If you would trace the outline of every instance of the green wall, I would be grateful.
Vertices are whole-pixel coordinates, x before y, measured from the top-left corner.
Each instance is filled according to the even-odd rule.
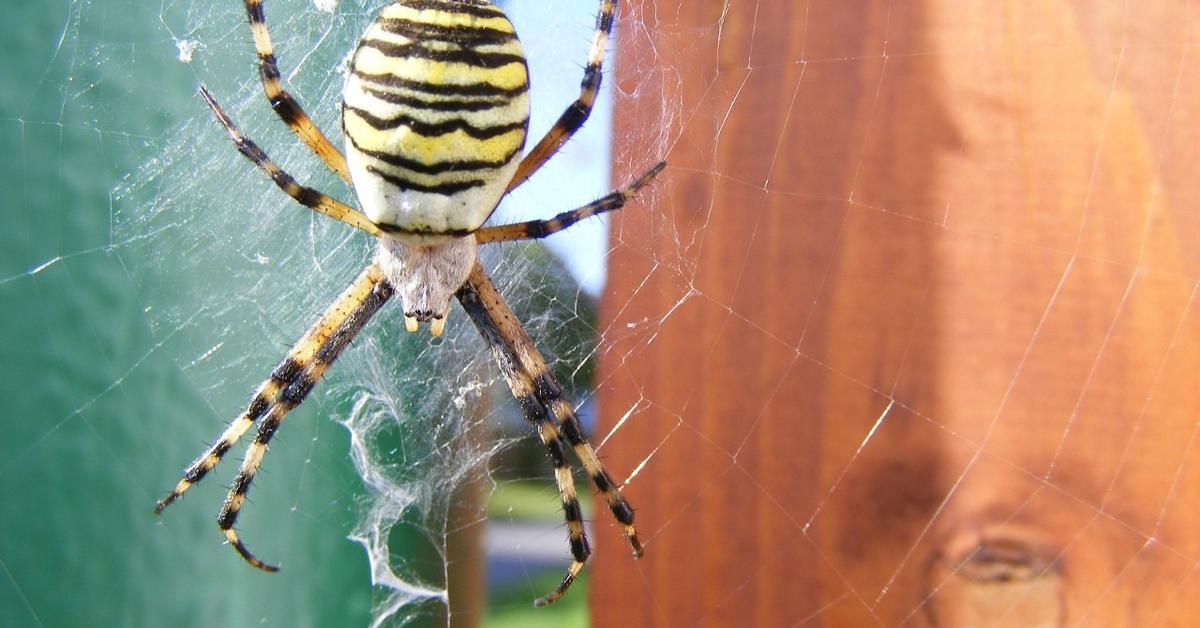
[[[158,518],[151,513],[155,500],[175,482],[181,469],[224,426],[284,348],[249,357],[244,367],[194,377],[180,364],[212,325],[150,331],[145,308],[164,306],[142,248],[121,221],[164,182],[118,196],[146,162],[177,140],[168,134],[190,120],[206,121],[195,93],[196,69],[173,57],[172,30],[200,22],[170,3],[105,0],[101,2],[9,2],[0,29],[0,139],[3,224],[0,241],[0,467],[0,626],[316,626],[367,625],[372,595],[363,549],[348,540],[362,488],[347,457],[348,435],[327,416],[346,411],[331,400],[296,412],[271,450],[265,476],[254,491],[244,524],[247,539],[264,557],[284,563],[284,572],[272,576],[248,568],[223,542],[213,520],[240,453],[216,475]],[[240,7],[232,2],[224,37],[212,36],[216,46],[248,43]],[[251,73],[250,56],[212,49],[210,58],[235,59],[231,71]],[[255,351],[279,341],[273,338],[246,342]],[[241,335],[216,329],[235,346]],[[220,134],[210,134],[206,146],[217,146]]]
[[[366,555],[348,536],[364,511],[365,489],[348,456],[350,434],[333,420],[349,416],[357,392],[381,393],[400,422],[370,439],[390,478],[415,487],[420,507],[388,535],[393,564],[440,588],[444,565],[438,548],[450,495],[469,465],[489,461],[489,441],[463,451],[462,408],[477,408],[497,374],[465,316],[455,308],[447,338],[439,343],[403,334],[395,311],[386,310],[279,432],[238,525],[259,556],[284,568],[274,576],[251,569],[225,544],[214,520],[241,454],[239,448],[202,484],[157,518],[152,505],[176,482],[183,467],[243,408],[250,391],[370,255],[370,242],[291,203],[237,154],[196,95],[197,83],[206,82],[242,127],[299,178],[345,199],[349,192],[296,143],[257,92],[253,53],[240,2],[67,1],[11,3],[0,29],[0,153],[5,155],[0,250],[0,487],[0,626],[366,626],[384,591],[371,586]],[[334,15],[313,10],[312,0],[272,0],[267,13],[288,82],[320,124],[335,137],[339,64],[376,4],[342,1]],[[589,306],[556,263],[536,248],[505,246],[498,283],[524,317],[565,383],[590,378],[593,331]],[[529,602],[560,577],[560,565],[544,578],[536,572],[491,600],[495,625],[583,624],[586,587],[550,610],[532,611]],[[520,425],[516,408],[500,387],[493,410],[474,419],[494,425]],[[407,605],[399,619],[414,625],[444,624],[440,603]],[[543,485],[545,515],[558,525],[560,515],[552,487]],[[178,58],[178,42],[202,42],[188,63]],[[523,442],[544,458],[535,440],[507,434],[508,442]],[[548,464],[521,478],[548,479]],[[542,106],[546,126],[562,105]],[[573,64],[564,102],[577,83]]]

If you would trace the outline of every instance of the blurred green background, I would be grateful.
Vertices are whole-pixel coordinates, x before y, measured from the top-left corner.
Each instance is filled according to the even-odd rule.
[[[0,626],[206,626],[366,626],[382,592],[372,588],[364,549],[347,539],[361,510],[364,489],[349,458],[349,433],[329,418],[349,414],[352,397],[332,385],[288,418],[240,524],[252,549],[285,567],[277,576],[250,569],[225,545],[213,522],[239,454],[160,518],[151,506],[176,480],[180,471],[241,407],[249,393],[319,309],[349,278],[367,249],[338,239],[342,261],[297,304],[281,299],[287,315],[267,333],[258,317],[273,309],[256,303],[182,321],[156,312],[179,306],[174,297],[227,281],[202,263],[182,264],[181,255],[205,260],[221,249],[197,245],[194,251],[175,248],[203,238],[155,231],[153,221],[138,222],[139,206],[207,162],[189,163],[189,155],[162,166],[148,186],[137,181],[164,151],[194,139],[198,152],[221,150],[220,173],[243,172],[235,182],[212,177],[199,188],[204,204],[224,188],[248,195],[275,193],[224,142],[194,94],[197,82],[232,75],[215,86],[249,104],[254,68],[240,3],[228,0],[217,19],[189,4],[69,1],[10,4],[0,31],[0,149],[6,157],[0,176],[5,191],[0,246],[0,394],[6,401],[0,447]],[[584,624],[586,589],[579,585],[560,605],[533,613],[528,603],[556,582],[563,564],[491,597],[490,625]],[[568,334],[557,365],[569,373],[590,323],[587,305],[558,269],[535,249],[523,268],[543,268],[526,308],[567,305]],[[420,517],[393,530],[391,548],[414,572],[436,580],[444,564]],[[559,515],[552,488],[509,483],[500,471],[491,511],[516,516],[530,489],[552,519]],[[340,33],[341,22],[318,14],[327,59],[335,59],[357,33]],[[445,622],[442,606],[434,602],[406,606],[399,619],[432,626]],[[176,44],[194,37],[209,47],[203,65],[180,63]],[[270,129],[270,110],[262,101],[245,127]],[[474,338],[451,347],[477,361],[484,347]],[[240,209],[235,200],[222,207],[194,206],[217,216]],[[263,145],[290,142],[286,132],[273,127]],[[381,3],[343,3],[365,17]],[[322,98],[333,80],[325,76],[310,81]],[[309,217],[293,212],[289,224],[309,230]],[[287,228],[257,240],[287,243]],[[219,367],[211,367],[202,347],[213,347]],[[206,218],[190,227],[214,228],[219,218]],[[327,122],[335,103],[326,103],[318,117]],[[562,336],[564,326],[552,320],[542,324]],[[233,246],[229,263],[248,253]],[[437,387],[439,379],[425,377],[418,384]],[[528,478],[521,462],[511,477]],[[531,250],[512,249],[525,261]]]

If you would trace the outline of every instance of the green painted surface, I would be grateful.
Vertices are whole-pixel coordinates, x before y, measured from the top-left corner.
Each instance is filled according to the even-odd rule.
[[[320,401],[288,418],[290,434],[273,443],[265,477],[257,484],[244,524],[248,541],[265,557],[283,563],[283,572],[271,575],[248,568],[224,543],[213,521],[240,454],[160,518],[151,513],[155,500],[175,482],[182,467],[220,430],[279,355],[257,356],[224,385],[201,390],[181,366],[180,343],[210,331],[201,324],[175,335],[152,332],[143,310],[161,304],[162,294],[139,287],[138,248],[118,246],[113,216],[134,209],[112,192],[167,143],[164,133],[197,116],[196,75],[176,58],[166,27],[191,21],[170,4],[106,0],[102,2],[9,2],[0,29],[0,140],[3,224],[0,237],[0,417],[0,626],[366,626],[373,596],[364,551],[348,539],[362,488],[347,457],[349,435],[326,416],[344,410],[337,399]],[[245,56],[231,67],[249,73],[253,69]],[[233,20],[227,31],[245,26]]]
[[[381,591],[371,588],[366,554],[348,538],[363,507],[364,488],[351,463],[349,433],[330,418],[349,414],[352,397],[339,387],[367,371],[369,359],[323,383],[276,438],[239,525],[252,549],[284,570],[270,575],[248,568],[224,542],[214,520],[241,454],[239,449],[206,481],[157,518],[151,509],[184,467],[244,406],[247,396],[316,314],[353,275],[369,248],[293,207],[239,157],[196,98],[196,83],[206,81],[247,130],[300,177],[345,196],[345,189],[303,153],[254,90],[251,42],[237,1],[221,4],[68,1],[11,5],[0,29],[0,152],[3,156],[0,240],[0,470],[0,626],[367,626]],[[432,386],[471,384],[471,372],[495,372],[459,310],[458,327],[430,358],[427,339],[402,338],[393,312],[382,315],[370,335],[390,351],[381,362],[385,381],[404,364],[433,373],[439,364],[461,362],[447,382],[425,375],[408,375],[404,409],[428,422],[382,435],[378,451],[397,451],[396,466],[431,459],[427,425],[438,425],[450,397],[424,394]],[[590,312],[573,287],[561,283],[562,271],[537,250],[510,246],[503,290],[522,296],[519,311],[559,312],[538,320],[560,375],[590,377]],[[315,40],[304,61],[310,67],[335,67],[370,12],[351,3],[334,15],[311,11],[311,1],[271,2],[276,17],[308,7],[296,20],[273,19],[278,50]],[[579,582],[565,602],[538,612],[528,603],[561,576],[557,567],[534,587],[526,581],[493,599],[489,621],[511,626],[550,621],[561,626],[585,624],[586,588]],[[450,484],[431,486],[432,515],[394,528],[389,538],[393,558],[438,587],[443,565],[436,549],[438,494],[450,491]],[[325,128],[335,131],[336,76],[302,71],[290,82]],[[240,284],[255,277],[259,254],[279,263],[271,282],[306,272],[306,284],[241,293]],[[443,624],[438,603],[408,606],[400,618],[418,626]],[[543,488],[536,499],[520,497],[528,512],[559,517],[552,488]],[[203,41],[192,64],[177,59],[176,42]],[[535,289],[515,287],[510,278],[529,271]],[[314,241],[336,249],[328,258],[312,253]],[[527,477],[548,478],[550,467],[540,464]]]

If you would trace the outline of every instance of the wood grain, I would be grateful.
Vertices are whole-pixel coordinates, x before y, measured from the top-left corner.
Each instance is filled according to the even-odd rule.
[[[620,181],[668,150],[669,167],[653,193],[617,219],[601,325],[606,343],[600,362],[601,453],[617,472],[642,467],[626,488],[647,545],[643,561],[629,561],[615,531],[599,525],[591,592],[595,626],[929,626],[1190,625],[1200,608],[1200,453],[1198,446],[1200,347],[1200,10],[1194,2],[847,2],[644,0],[623,5],[617,129]]]

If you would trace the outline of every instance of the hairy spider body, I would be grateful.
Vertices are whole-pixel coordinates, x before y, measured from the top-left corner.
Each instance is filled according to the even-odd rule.
[[[431,322],[431,334],[438,336],[442,334],[452,297],[468,276],[476,258],[477,244],[473,236],[459,237],[441,244],[423,245],[410,244],[384,233],[379,239],[379,246],[376,258],[385,278],[394,286],[401,298],[408,332],[416,331],[419,322]]]
[[[479,244],[547,237],[588,217],[619,209],[664,168],[661,162],[630,184],[593,202],[544,220],[483,228],[501,198],[536,172],[586,121],[601,83],[601,65],[616,6],[615,0],[602,0],[579,96],[528,154],[523,155],[529,117],[528,74],[525,58],[510,21],[488,0],[400,0],[386,6],[358,43],[346,83],[341,114],[347,153],[345,158],[283,87],[260,0],[244,0],[254,40],[264,92],[277,114],[329,168],[352,186],[363,212],[297,182],[236,126],[204,86],[199,91],[240,152],[296,202],[375,237],[379,244],[375,258],[334,302],[255,391],[246,409],[185,471],[173,490],[156,504],[159,513],[209,473],[253,425],[259,427],[218,515],[218,526],[231,546],[249,563],[268,572],[278,570],[253,556],[234,527],[270,442],[286,415],[304,400],[339,355],[394,294],[401,295],[407,331],[417,331],[420,322],[429,322],[432,335],[443,333],[451,295],[457,298],[489,347],[512,394],[551,455],[573,560],[560,584],[537,604],[548,604],[562,596],[580,572],[590,553],[567,452],[572,450],[614,516],[637,558],[643,552],[634,525],[634,512],[598,458],[579,421],[534,344],[475,258]]]

